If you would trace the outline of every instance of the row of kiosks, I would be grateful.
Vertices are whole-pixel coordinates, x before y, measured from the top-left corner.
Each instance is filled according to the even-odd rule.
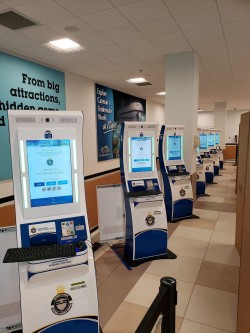
[[[130,266],[136,266],[146,261],[155,259],[168,258],[176,258],[168,249],[167,244],[168,235],[167,230],[167,221],[166,212],[163,194],[160,187],[156,164],[157,143],[158,129],[158,123],[132,122],[123,122],[121,130],[120,161],[121,175],[124,195],[126,224],[124,258]]]
[[[208,183],[213,183],[214,181],[214,164],[210,154],[210,149],[208,145],[209,139],[208,141],[208,136],[210,132],[209,130],[204,129],[199,129],[200,144],[197,157],[200,164],[203,164],[205,175],[205,182]]]
[[[164,196],[168,221],[176,221],[187,218],[199,218],[195,215],[193,215],[193,193],[190,175],[186,168],[183,151],[184,133],[184,126],[178,126],[174,125],[172,126],[162,126],[159,139],[159,161],[164,189]]]
[[[82,332],[99,333],[98,306],[95,270],[88,223],[85,196],[83,170],[83,112],[53,112],[45,111],[9,110],[9,122],[15,203],[18,248],[8,250],[5,257],[5,262],[19,261],[19,271],[23,333],[42,332],[51,333]]]

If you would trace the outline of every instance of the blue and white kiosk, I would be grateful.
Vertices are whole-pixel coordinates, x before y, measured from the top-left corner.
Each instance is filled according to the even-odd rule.
[[[197,147],[196,150],[196,196],[209,196],[205,193],[206,191],[206,185],[205,170],[204,165],[202,159],[200,155],[199,147]]]
[[[126,224],[124,256],[125,261],[131,266],[136,266],[146,261],[164,258],[172,258],[172,253],[167,248],[167,240],[168,236],[167,229],[167,221],[166,212],[163,195],[160,188],[156,165],[156,150],[158,130],[158,123],[140,122],[123,122],[121,132],[120,161],[121,175],[124,195]],[[173,259],[177,257],[174,254]]]
[[[187,172],[184,160],[183,148],[184,126],[175,125],[169,126],[165,126],[163,125],[161,129],[159,140],[159,161],[164,187],[164,196],[168,221],[176,221],[187,218],[197,218],[197,216],[193,215],[193,194],[191,180],[189,172]]]
[[[199,129],[200,145],[199,147],[200,155],[202,159],[204,166],[205,171],[205,175],[206,183],[210,184],[214,182],[214,172],[213,161],[211,158],[208,146],[208,136],[209,130],[203,129]]]
[[[14,251],[32,253],[33,258],[26,260],[18,255],[20,284],[23,333],[57,333],[80,332],[99,333],[98,306],[95,270],[86,207],[83,171],[83,112],[8,110],[12,161],[18,248]],[[62,249],[72,247],[75,252],[72,256],[60,254]],[[43,259],[48,247],[51,258]],[[60,253],[54,254],[55,249]]]
[[[217,154],[219,158],[219,165],[220,169],[224,169],[223,168],[224,163],[223,152],[220,146],[221,130],[219,129],[214,129],[215,133],[215,143]]]
[[[214,129],[210,129],[208,135],[208,146],[210,155],[213,161],[214,173],[215,176],[218,176],[220,168],[219,159],[220,161],[219,156],[217,153],[216,144],[215,142],[216,134]]]

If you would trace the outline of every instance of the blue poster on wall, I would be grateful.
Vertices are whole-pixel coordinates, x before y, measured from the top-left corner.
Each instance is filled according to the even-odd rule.
[[[120,134],[121,125],[122,121],[146,121],[146,100],[127,94],[118,91],[98,84],[96,84],[96,106],[97,128],[98,156],[98,161],[104,161],[119,158]]]
[[[65,89],[65,82],[64,73],[44,66],[21,59],[4,53],[0,52],[0,135],[0,158],[1,162],[0,173],[0,180],[12,179],[12,174],[10,148],[7,111],[8,109],[29,110],[66,110]]]

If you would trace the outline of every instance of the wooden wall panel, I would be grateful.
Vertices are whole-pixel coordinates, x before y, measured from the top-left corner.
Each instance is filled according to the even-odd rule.
[[[15,226],[16,222],[15,217],[15,208],[13,203],[12,203],[9,205],[1,206],[0,209],[0,227],[13,226]]]

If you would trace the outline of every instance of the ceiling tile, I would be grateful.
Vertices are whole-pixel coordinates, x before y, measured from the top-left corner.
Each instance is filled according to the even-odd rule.
[[[113,54],[119,54],[124,53],[124,49],[123,49],[117,45],[113,44],[115,45],[109,46],[101,46],[96,48],[92,48],[92,51],[100,55],[105,57],[109,56]]]
[[[2,48],[5,48],[9,50],[13,50],[25,47],[28,47],[36,44],[37,43],[32,40],[22,36],[17,33],[15,33],[11,32],[13,33],[9,33],[2,35],[0,35],[0,44]]]
[[[89,14],[95,12],[100,11],[111,8],[113,7],[109,1],[105,0],[56,0],[55,1],[66,9],[78,16]]]
[[[242,1],[240,2],[239,2],[220,7],[220,14],[222,22],[226,22],[242,20],[245,19],[250,18],[250,2],[248,1]]]
[[[3,27],[5,26],[0,25],[0,35],[3,34],[5,34],[11,31],[10,29]]]
[[[172,17],[166,17],[168,18],[164,18],[156,20],[146,22],[138,24],[136,24],[136,26],[146,37],[150,37],[168,34],[169,33],[179,32],[180,30],[178,26]]]
[[[74,19],[64,20],[53,23],[47,25],[49,28],[66,37],[72,37],[76,35],[93,33],[97,32],[94,29],[84,22],[78,18],[72,18]]]
[[[143,22],[150,21],[170,16],[170,14],[168,10],[161,0],[142,0],[144,1],[140,1],[130,4],[119,7],[119,10],[127,19],[135,24]]]
[[[143,38],[143,35],[135,28],[131,25],[132,26],[127,26],[119,28],[108,30],[103,32],[103,36],[104,35],[111,40],[116,43],[129,41],[131,40],[135,40]]]
[[[150,38],[151,42],[162,52],[166,55],[169,54],[185,52],[192,51],[192,49],[186,40],[180,32],[166,35],[164,35]]]
[[[22,5],[15,7],[18,12],[23,14],[32,20],[34,20],[39,23],[46,24],[57,21],[62,20],[68,19],[73,17],[73,14],[69,12],[62,7],[51,0],[38,0],[34,1],[31,1]]]
[[[220,22],[220,20],[219,15],[217,9],[214,7],[202,11],[198,11],[186,14],[179,15],[175,16],[175,18],[180,28],[184,30],[188,30],[197,28],[212,25],[221,23]]]
[[[221,6],[235,3],[244,1],[242,0],[217,0],[218,5]]]
[[[122,42],[118,44],[129,52],[133,54],[133,51],[138,50],[146,50],[154,48],[154,47],[150,41],[144,38],[142,39],[129,41],[127,42]]]
[[[14,7],[19,5],[32,1],[30,0],[2,0],[1,2],[5,4],[10,7]]]
[[[0,4],[0,11],[3,12],[7,10],[8,10],[9,7],[1,3]]]
[[[20,48],[20,51],[24,51],[22,52],[25,53],[33,58],[35,58],[34,57],[40,61],[43,57],[49,57],[54,55],[55,51],[52,50],[44,46],[40,45],[35,45],[33,46],[26,47],[24,48]],[[18,51],[19,53],[19,50]]]
[[[89,48],[103,46],[112,46],[113,44],[113,42],[108,39],[100,33],[93,33],[95,34],[79,35],[78,35],[74,37],[74,41],[79,43],[81,45],[88,49]]]
[[[135,2],[137,2],[140,0],[108,0],[115,6],[119,6]]]
[[[110,9],[91,14],[80,17],[83,21],[87,23],[94,28],[99,31],[102,31],[120,27],[129,25],[129,23],[116,9],[112,8],[113,9]]]
[[[172,15],[176,15],[181,14],[193,12],[193,11],[202,10],[216,6],[216,4],[215,0],[167,0],[163,0],[164,2],[168,7]]]
[[[226,36],[229,35],[239,34],[250,33],[250,21],[249,19],[245,19],[243,20],[238,21],[224,22],[223,25],[223,29]],[[237,37],[238,36],[234,37],[237,38]]]
[[[49,42],[50,41],[56,39],[62,38],[62,36],[56,32],[50,29],[45,26],[36,26],[25,29],[19,30],[17,33],[28,38],[35,41],[40,44]]]
[[[223,36],[223,32],[222,28],[220,24],[215,24],[217,25],[213,25],[202,27],[201,27],[197,29],[186,30],[184,33],[185,37],[187,38],[189,42],[193,43],[203,41],[207,39],[213,39],[219,36]]]

